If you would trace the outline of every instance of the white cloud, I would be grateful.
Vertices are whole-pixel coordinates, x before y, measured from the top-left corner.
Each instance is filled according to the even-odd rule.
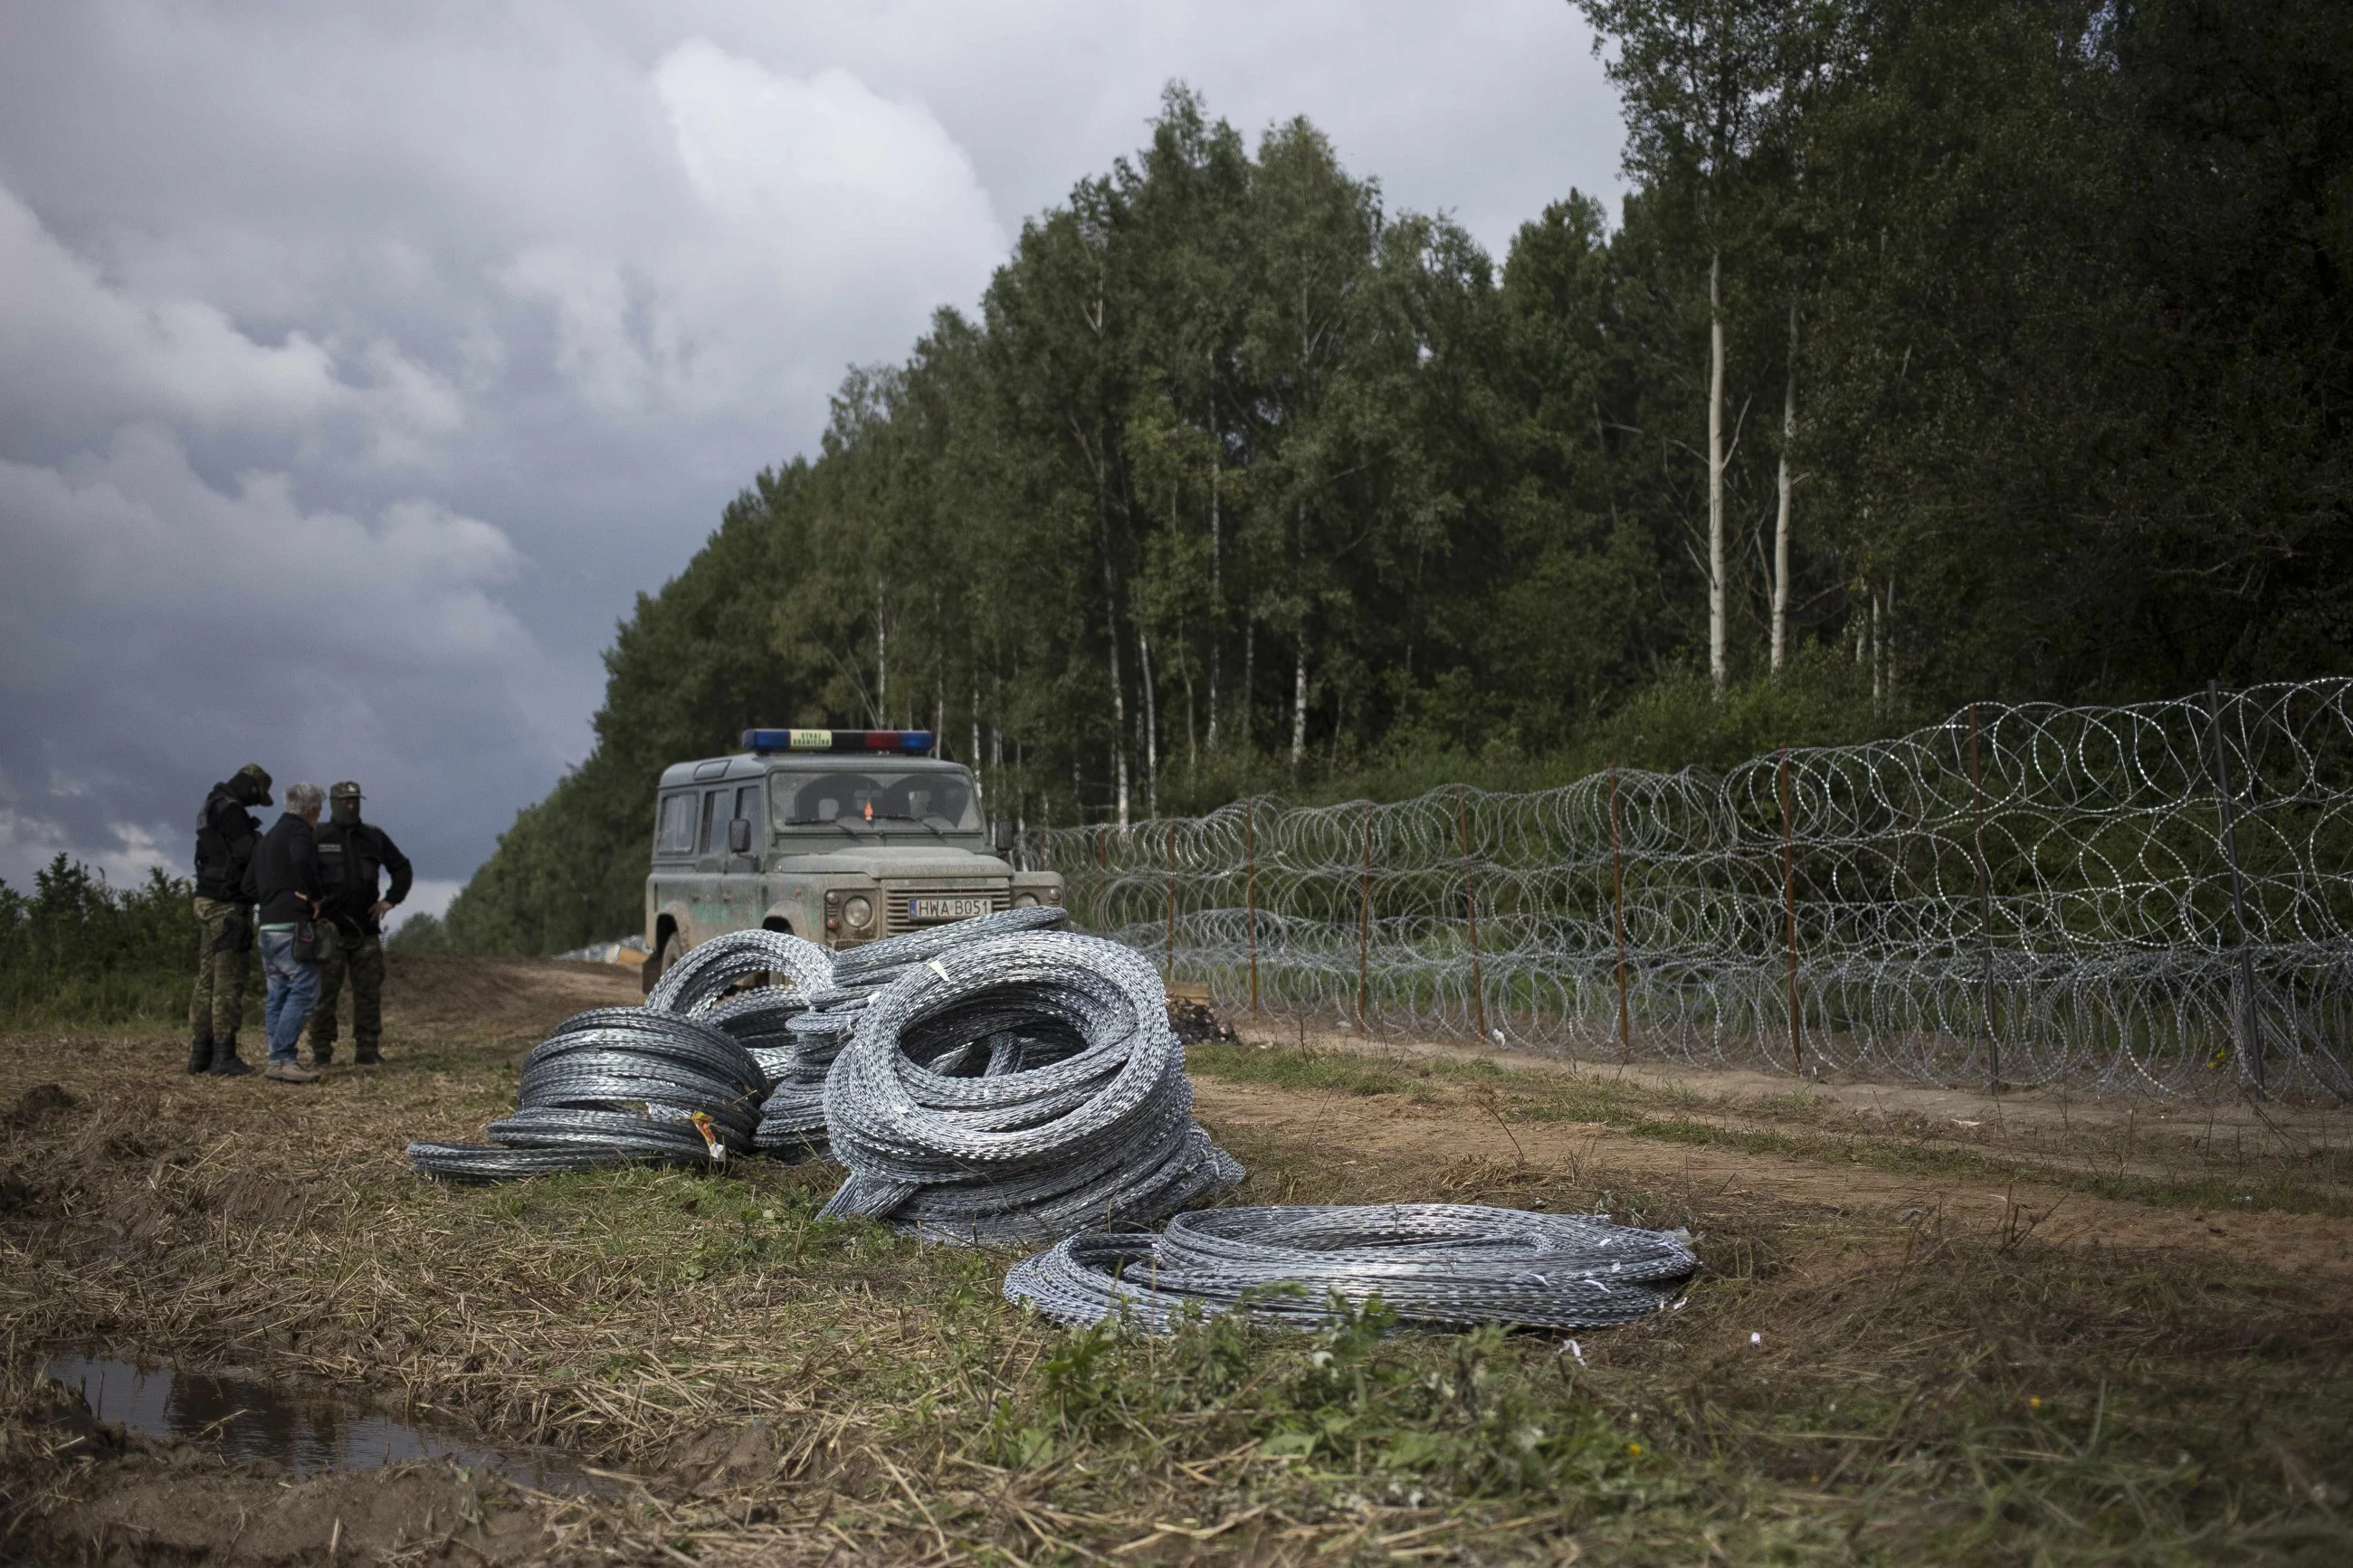
[[[922,104],[884,100],[839,66],[798,79],[694,37],[668,51],[648,79],[666,123],[687,201],[677,224],[601,249],[568,239],[528,247],[498,273],[513,293],[551,309],[557,326],[556,364],[586,404],[607,415],[725,417],[728,412],[775,406],[781,393],[822,394],[860,345],[840,329],[880,307],[899,315],[910,333],[937,303],[972,301],[1008,244],[968,157]],[[811,366],[809,351],[820,344],[834,350]]]
[[[546,713],[533,696],[548,683],[543,656],[495,592],[525,564],[501,531],[420,498],[393,502],[368,518],[301,505],[285,474],[250,471],[227,489],[206,483],[172,435],[152,425],[125,426],[106,450],[57,468],[0,459],[0,517],[12,567],[0,580],[0,695],[19,721],[0,736],[0,774],[54,781],[39,808],[20,800],[0,828],[0,873],[16,877],[69,840],[80,854],[114,868],[180,863],[202,784],[259,758],[281,780],[363,776],[386,799],[442,811],[485,776],[542,773],[564,758],[570,716]],[[156,784],[182,771],[178,794],[157,799]]]
[[[380,341],[364,344],[356,357],[374,375],[366,384],[343,379],[334,354],[317,338],[298,330],[272,347],[245,335],[220,308],[196,299],[147,299],[108,284],[94,264],[67,250],[13,191],[0,190],[0,416],[17,424],[69,425],[129,417],[164,418],[206,431],[248,428],[301,435],[339,417],[363,420],[396,439],[449,431],[461,413],[453,389]]]
[[[8,798],[6,781],[0,778],[0,876],[21,892],[30,890],[34,873],[62,851],[95,869],[113,887],[129,889],[144,882],[152,869],[174,876],[186,875],[185,854],[169,832],[160,833],[151,825],[128,822],[104,823],[101,837],[75,834],[57,816],[26,808]]]

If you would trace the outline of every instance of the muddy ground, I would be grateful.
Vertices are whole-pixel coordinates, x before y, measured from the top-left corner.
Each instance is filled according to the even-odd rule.
[[[1581,1340],[1407,1345],[1386,1393],[1314,1394],[1317,1352],[1271,1341],[1229,1352],[1261,1369],[1200,1397],[1163,1394],[1200,1372],[1181,1347],[1089,1350],[996,1298],[1005,1262],[810,1220],[839,1170],[753,1163],[725,1177],[628,1171],[491,1189],[439,1189],[408,1175],[406,1138],[470,1139],[512,1100],[514,1062],[565,1015],[638,999],[634,974],[580,964],[396,956],[385,1068],[336,1069],[316,1088],[183,1077],[175,1031],[0,1035],[0,1561],[109,1563],[909,1561],[1629,1561],[2340,1562],[2353,1560],[2353,1198],[2342,1113],[2199,1108],[1699,1074],[1313,1037],[1272,1023],[1194,1053],[1199,1119],[1252,1170],[1239,1202],[1440,1198],[1574,1209],[1694,1229],[1706,1269],[1677,1312]],[[192,1369],[240,1368],[364,1408],[422,1415],[493,1444],[548,1446],[607,1479],[599,1494],[553,1498],[438,1462],[308,1479],[102,1426],[32,1370],[63,1351]],[[1540,1416],[1498,1439],[1408,1395],[1449,1368]],[[1276,1453],[1303,1421],[1335,1432],[1356,1435]]]

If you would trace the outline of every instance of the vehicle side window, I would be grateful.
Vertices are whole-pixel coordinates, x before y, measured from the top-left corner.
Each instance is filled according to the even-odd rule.
[[[714,789],[705,793],[702,798],[701,826],[699,838],[700,853],[708,854],[715,852],[718,842],[723,841],[723,828],[720,829],[721,840],[714,840],[714,831],[717,805],[725,792]]]
[[[655,850],[656,855],[682,855],[693,852],[694,797],[691,792],[664,796],[659,806]]]
[[[760,806],[761,786],[755,783],[739,787],[735,792],[733,818],[751,822],[757,830],[763,820]],[[755,831],[755,843],[758,836]]]

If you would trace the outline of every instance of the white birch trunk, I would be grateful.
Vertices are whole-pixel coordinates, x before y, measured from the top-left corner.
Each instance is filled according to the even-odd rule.
[[[872,723],[877,730],[887,726],[887,625],[884,595],[878,584],[876,613],[877,679]]]
[[[1142,704],[1143,745],[1147,817],[1157,817],[1157,734],[1155,683],[1148,637],[1140,621],[1137,627]]]
[[[1778,500],[1773,571],[1770,641],[1770,668],[1777,677],[1785,664],[1787,636],[1787,620],[1790,586],[1789,557],[1793,518],[1794,476],[1791,458],[1797,419],[1796,378],[1799,345],[1799,313],[1794,298],[1789,308],[1788,354],[1778,478]]]
[[[1720,292],[1720,253],[1712,251],[1709,280],[1710,355],[1708,424],[1708,489],[1709,533],[1708,591],[1710,672],[1715,689],[1721,695],[1727,682],[1727,629],[1725,584],[1724,486],[1725,462],[1723,428],[1725,395],[1725,346]]]
[[[1119,635],[1114,616],[1109,626],[1110,673],[1113,716],[1113,760],[1116,791],[1115,801],[1117,824],[1123,827],[1129,826],[1131,815],[1129,755],[1126,742],[1128,721],[1124,700],[1124,682],[1119,653]]]
[[[1297,639],[1294,672],[1294,703],[1292,731],[1290,760],[1292,770],[1295,777],[1303,758],[1306,722],[1307,673],[1307,640],[1303,627]]]

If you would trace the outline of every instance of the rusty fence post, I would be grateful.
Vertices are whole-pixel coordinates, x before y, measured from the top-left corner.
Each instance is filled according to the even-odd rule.
[[[1362,1037],[1366,1032],[1367,971],[1370,916],[1370,879],[1374,805],[1369,800],[1365,804],[1363,864],[1360,879],[1360,920],[1359,979],[1356,1000],[1356,1034]]]
[[[2238,982],[2233,1011],[2234,1043],[2241,1066],[2258,1100],[2266,1097],[2265,1053],[2256,1016],[2254,984],[2243,893],[2243,879],[2236,844],[2234,798],[2222,732],[2221,707],[2215,681],[2206,683],[2206,701],[2212,741],[2212,770],[2217,794],[2222,848],[2230,872],[2231,900],[2236,939]]]
[[[1164,963],[1164,985],[1173,982],[1176,944],[1176,894],[1175,879],[1176,826],[1173,818],[1166,824],[1166,953]]]
[[[1993,939],[1989,886],[1989,869],[1985,850],[1984,813],[1978,708],[1973,701],[1969,706],[1970,731],[1968,757],[1973,802],[1973,836],[1975,869],[1980,910],[1982,960],[1979,997],[1989,1047],[1989,1092],[1998,1092],[2000,1086],[2000,1036],[1994,1013]]]
[[[1798,931],[1794,898],[1794,857],[1792,816],[1788,749],[1785,745],[1778,752],[1778,787],[1784,853],[1783,888],[1788,946],[1788,1028],[1794,1070],[1802,1076],[1802,1049],[1798,982],[1799,969]]]
[[[1630,1031],[1623,900],[1623,880],[1618,767],[1614,763],[1609,770],[1609,816],[1613,887],[1613,931],[1615,942],[1619,1035],[1622,1059],[1630,1061]]]
[[[1464,897],[1471,955],[1472,993],[1477,1031],[1482,1043],[1490,1037],[1483,1006],[1483,994],[1475,885],[1471,863],[1472,852],[1467,819],[1466,787],[1457,785],[1458,824],[1464,866]]]
[[[1246,899],[1246,921],[1250,1006],[1252,1018],[1260,1014],[1260,993],[1256,919],[1254,839],[1254,798],[1245,797],[1244,804]]]

